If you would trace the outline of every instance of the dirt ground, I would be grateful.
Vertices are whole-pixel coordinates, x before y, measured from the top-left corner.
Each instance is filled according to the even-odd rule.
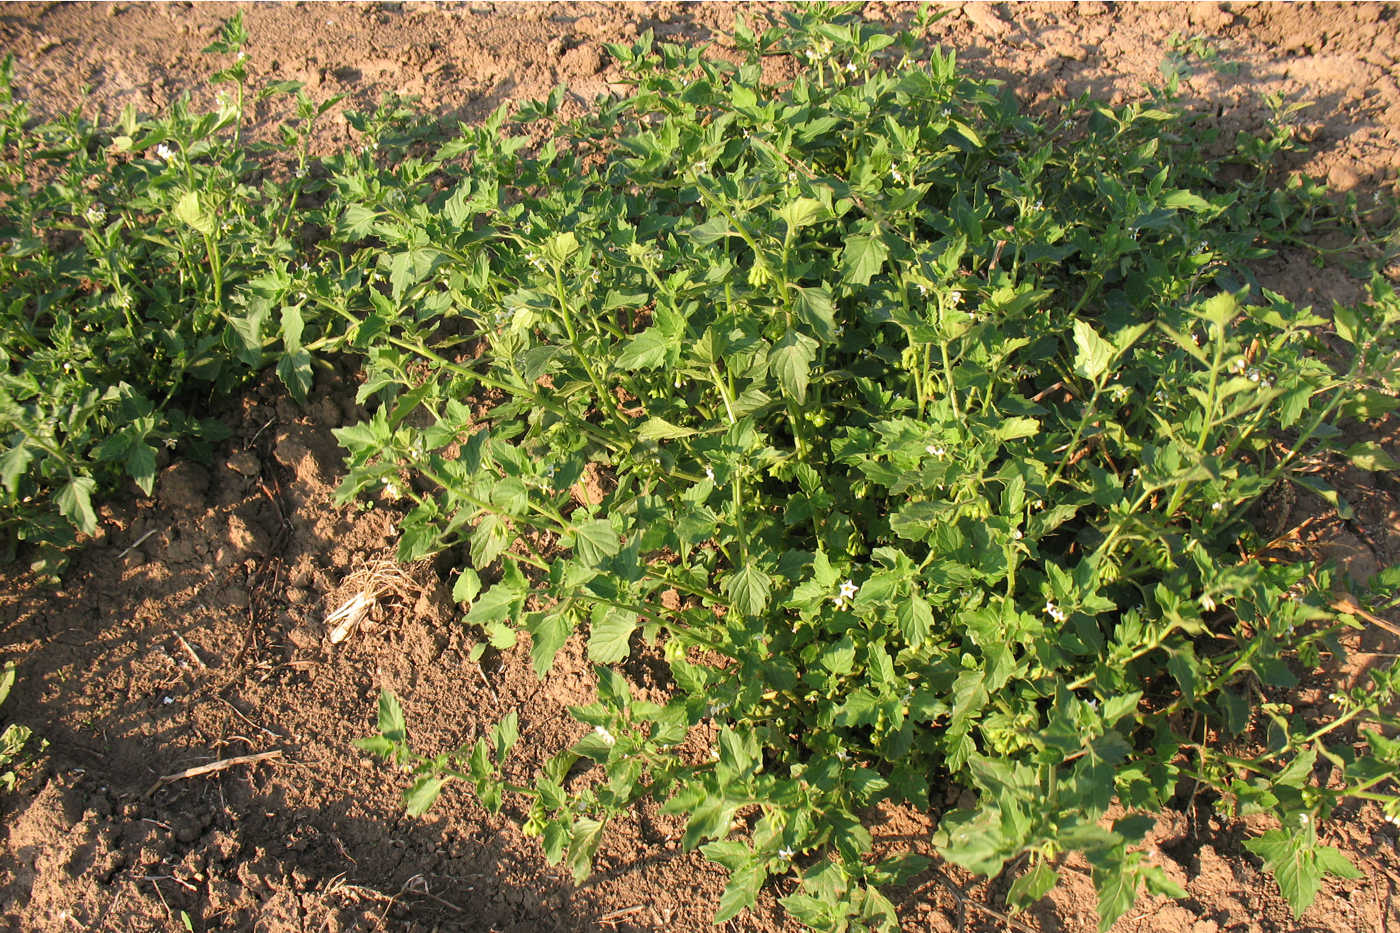
[[[706,930],[723,884],[721,871],[680,848],[676,823],[646,811],[610,831],[593,878],[577,887],[513,827],[519,812],[492,817],[454,788],[426,818],[403,815],[397,777],[350,746],[370,730],[378,688],[389,685],[403,698],[418,746],[448,749],[515,708],[524,734],[520,776],[582,731],[563,709],[590,694],[592,676],[577,643],[565,648],[546,687],[534,680],[525,646],[479,668],[434,566],[379,574],[380,600],[365,625],[331,646],[324,621],[394,549],[392,504],[361,509],[333,504],[341,457],[330,430],[356,418],[353,371],[320,378],[311,404],[298,408],[265,382],[224,412],[234,432],[210,469],[188,461],[165,466],[152,499],[133,496],[103,508],[100,527],[59,590],[37,587],[14,567],[0,567],[0,659],[19,662],[19,686],[3,712],[50,743],[17,792],[1,796],[0,925],[15,930],[341,930]],[[1088,91],[1116,101],[1140,97],[1172,49],[1172,34],[1209,40],[1181,88],[1190,105],[1215,116],[1226,135],[1264,125],[1267,94],[1312,103],[1296,119],[1314,151],[1300,168],[1355,196],[1364,213],[1394,194],[1400,161],[1400,19],[1394,4],[952,5],[934,30],[973,76],[1003,79],[1030,103]],[[542,97],[558,80],[570,83],[574,108],[607,91],[616,71],[602,46],[652,28],[662,38],[691,42],[716,39],[743,7],[702,4],[297,4],[249,6],[250,60],[259,78],[301,80],[317,100],[344,93],[347,107],[369,108],[387,91],[418,95],[426,108],[471,122],[510,98]],[[1151,841],[1189,899],[1142,899],[1118,931],[1400,931],[1398,831],[1368,805],[1347,807],[1321,831],[1363,868],[1359,881],[1329,881],[1303,920],[1294,922],[1275,886],[1240,843],[1262,827],[1223,821],[1206,811],[1164,815]],[[0,7],[0,47],[15,56],[16,89],[46,114],[79,105],[113,114],[128,103],[150,113],[188,90],[200,98],[213,63],[200,52],[234,7],[217,4],[10,4]],[[1351,472],[1337,475],[1358,509],[1355,522],[1315,521],[1303,538],[1362,578],[1400,559],[1400,492],[1392,479]],[[965,906],[930,876],[900,895],[901,917],[909,930],[979,930],[1008,929],[998,913],[1006,883],[977,883],[953,870],[966,889]],[[1339,270],[1316,270],[1301,256],[1281,256],[1259,271],[1271,287],[1305,304],[1357,299],[1361,287]],[[1014,927],[1049,932],[1096,928],[1088,871],[1070,865],[1065,883]],[[770,889],[756,911],[724,925],[728,930],[790,930]],[[279,756],[164,783],[162,777],[227,758],[276,752]],[[894,812],[880,834],[921,844],[928,825]],[[332,114],[315,143],[322,151],[351,141],[349,125]],[[1353,646],[1373,656],[1396,650],[1380,631],[1363,633]],[[911,6],[871,4],[869,18],[908,19]],[[1394,422],[1376,427],[1399,458]]]

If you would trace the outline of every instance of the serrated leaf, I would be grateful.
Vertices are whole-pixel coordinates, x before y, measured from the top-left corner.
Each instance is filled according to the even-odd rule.
[[[911,647],[918,649],[926,639],[933,625],[933,616],[929,604],[921,596],[914,594],[907,600],[899,604],[897,611],[897,617],[900,628]]]
[[[378,702],[377,728],[383,737],[394,743],[401,743],[406,741],[406,723],[400,703],[391,691],[383,690],[380,694]]]
[[[732,872],[720,900],[713,922],[719,924],[732,918],[755,903],[757,895],[766,877],[766,872],[760,860],[751,859]]]
[[[694,429],[679,427],[659,417],[651,416],[637,429],[637,436],[643,440],[656,440],[680,438],[690,436],[696,433]]]
[[[193,191],[184,193],[177,201],[174,208],[174,213],[177,218],[203,235],[208,236],[212,234],[214,229],[214,217],[202,207],[198,193]]]
[[[879,273],[889,256],[889,249],[878,235],[856,235],[848,238],[842,254],[842,279],[848,284],[868,286],[873,276]]]
[[[1110,867],[1094,869],[1093,878],[1098,897],[1099,933],[1106,933],[1114,923],[1130,909],[1136,899],[1137,886],[1137,873],[1128,869],[1119,861]]]
[[[1009,889],[1006,897],[1008,904],[1019,909],[1024,909],[1032,905],[1046,895],[1054,886],[1058,880],[1058,873],[1043,860],[1016,879]]]
[[[769,357],[770,364],[785,394],[795,399],[800,403],[804,402],[810,376],[810,366],[816,355],[816,345],[814,341],[794,330],[789,330],[770,352]]]
[[[0,480],[8,491],[13,494],[18,491],[19,478],[25,471],[33,458],[33,454],[22,439],[15,447],[8,449],[0,459]]]
[[[91,477],[79,477],[74,478],[60,488],[55,497],[61,513],[80,530],[88,535],[96,530],[96,518],[91,501],[92,494],[96,491],[96,482]]]
[[[661,367],[666,361],[668,338],[658,327],[652,326],[631,337],[618,354],[615,361],[618,367],[631,371]]]
[[[426,812],[433,804],[439,795],[444,783],[442,778],[435,776],[425,776],[419,778],[403,795],[406,812],[411,816],[419,816]]]
[[[482,586],[480,578],[476,571],[471,568],[464,568],[453,585],[452,596],[454,602],[466,605],[471,603],[481,591]]]
[[[1077,372],[1096,383],[1107,370],[1113,361],[1115,354],[1113,345],[1100,336],[1090,324],[1077,318],[1073,323],[1074,336],[1077,352],[1074,365]]]
[[[152,493],[156,468],[156,450],[144,441],[136,441],[129,451],[126,460],[126,468],[128,473],[137,484],[140,489],[148,496]]]
[[[1354,444],[1345,451],[1345,456],[1355,465],[1363,470],[1374,472],[1391,472],[1400,469],[1400,465],[1378,444],[1371,442]]]
[[[767,606],[773,582],[769,576],[752,564],[747,564],[736,573],[731,574],[725,578],[724,587],[733,602],[734,608],[747,616],[754,617],[761,615]]]
[[[618,662],[628,656],[630,639],[637,626],[637,615],[624,610],[610,609],[592,624],[588,644],[588,658],[596,663],[609,664]]]
[[[620,538],[609,522],[603,519],[595,519],[580,523],[574,530],[576,552],[584,565],[590,567],[597,566],[601,561],[618,553],[621,547]]]
[[[537,676],[542,677],[549,672],[558,651],[564,644],[573,628],[568,616],[561,612],[538,613],[526,627],[532,638],[531,651],[532,663]]]
[[[1288,901],[1296,918],[1313,903],[1326,872],[1349,878],[1360,877],[1355,867],[1339,850],[1318,844],[1306,833],[1293,834],[1281,829],[1274,829],[1260,837],[1245,841],[1245,847],[1263,859],[1266,867],[1274,876],[1282,893]]]

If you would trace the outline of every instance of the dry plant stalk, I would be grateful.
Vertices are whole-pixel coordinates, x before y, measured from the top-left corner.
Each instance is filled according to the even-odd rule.
[[[351,592],[324,620],[327,630],[326,638],[331,645],[339,644],[352,634],[381,600],[391,595],[403,601],[418,597],[423,587],[414,579],[413,572],[418,565],[402,565],[393,560],[380,558],[355,570],[344,579],[338,592]]]

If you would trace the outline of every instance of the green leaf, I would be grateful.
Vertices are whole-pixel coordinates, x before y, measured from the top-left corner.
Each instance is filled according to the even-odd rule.
[[[1014,881],[1007,894],[1007,903],[1019,909],[1025,909],[1049,893],[1059,879],[1058,873],[1048,863],[1041,861]]]
[[[72,479],[59,490],[55,498],[61,513],[80,530],[87,534],[92,534],[96,528],[96,516],[91,503],[91,496],[96,490],[96,482],[92,478],[80,476]]]
[[[786,223],[788,230],[793,232],[824,218],[827,214],[827,210],[823,204],[815,199],[803,197],[797,199],[785,206],[778,212],[778,216]]]
[[[856,235],[848,238],[842,254],[842,275],[845,282],[853,285],[868,286],[872,277],[880,272],[889,255],[888,247],[878,235]]]
[[[202,206],[197,192],[191,191],[184,193],[177,201],[174,210],[175,216],[180,220],[203,235],[208,236],[214,232],[215,221],[211,213]]]
[[[568,852],[568,859],[576,885],[585,880],[592,871],[592,860],[600,842],[605,823],[594,819],[580,816],[575,821],[572,829]]]
[[[897,617],[900,628],[910,646],[916,649],[920,647],[928,636],[933,624],[933,616],[929,604],[921,596],[914,594],[907,600],[900,603],[897,610]]]
[[[144,441],[136,441],[127,454],[126,465],[127,472],[147,496],[151,495],[155,478],[156,464],[156,450]]]
[[[1400,465],[1378,444],[1373,442],[1365,442],[1353,445],[1345,450],[1345,456],[1355,465],[1361,469],[1372,472],[1391,472],[1400,469]]]
[[[1074,337],[1078,352],[1075,359],[1075,370],[1096,384],[1112,363],[1116,354],[1113,345],[1101,337],[1090,324],[1077,318],[1073,323]]]
[[[680,438],[690,436],[696,433],[693,429],[685,428],[675,425],[659,417],[651,416],[637,429],[637,437],[642,440],[656,440]]]
[[[595,519],[580,523],[574,530],[576,552],[584,566],[591,567],[596,566],[608,557],[614,556],[620,551],[621,543],[619,536],[608,521],[603,519]]]
[[[713,922],[717,924],[727,921],[755,903],[759,891],[766,877],[766,872],[760,859],[751,859],[732,872],[720,900]]]
[[[452,595],[454,602],[465,605],[469,605],[481,591],[482,586],[480,578],[476,571],[471,568],[463,568],[453,586]]]
[[[772,586],[771,578],[751,563],[725,578],[724,585],[725,590],[732,600],[735,609],[746,616],[753,617],[760,616],[767,607]]]
[[[533,666],[538,677],[542,677],[549,672],[559,649],[563,646],[572,630],[571,620],[565,613],[556,611],[536,614],[526,626],[532,638],[531,653]]]
[[[34,455],[22,439],[15,447],[8,449],[0,459],[0,481],[10,493],[14,494],[18,492],[19,477],[25,472]]]
[[[411,816],[419,816],[426,812],[433,804],[439,795],[444,783],[441,777],[430,775],[421,777],[404,793],[403,797],[407,813]]]
[[[1311,833],[1301,832],[1295,834],[1282,829],[1275,829],[1245,843],[1246,848],[1263,859],[1266,867],[1273,874],[1296,918],[1312,904],[1321,885],[1324,874],[1329,873],[1348,878],[1358,878],[1360,874],[1346,856],[1337,849],[1317,844]]]
[[[657,368],[665,364],[669,342],[667,336],[658,327],[652,326],[630,338],[617,356],[615,361],[617,366],[628,371]]]
[[[1195,212],[1206,212],[1214,209],[1214,205],[1203,198],[1189,191],[1183,189],[1179,189],[1167,193],[1162,204],[1169,209],[1183,209]]]
[[[400,704],[395,695],[390,690],[382,690],[379,697],[378,706],[377,726],[378,730],[383,737],[394,743],[403,743],[407,739],[405,718]]]
[[[1130,870],[1119,860],[1108,867],[1096,867],[1093,874],[1093,880],[1098,896],[1099,933],[1107,933],[1111,926],[1131,908],[1136,898],[1138,880],[1136,872]]]
[[[816,355],[816,342],[795,330],[789,330],[769,354],[770,365],[773,369],[785,394],[796,399],[800,403],[804,402],[809,380],[809,368]]]
[[[588,658],[596,663],[609,664],[621,661],[628,655],[630,638],[637,626],[637,617],[635,613],[610,607],[599,619],[595,620],[591,627],[588,643]]]

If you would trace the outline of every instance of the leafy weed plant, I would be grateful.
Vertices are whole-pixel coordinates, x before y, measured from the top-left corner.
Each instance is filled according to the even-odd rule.
[[[1326,570],[1262,558],[1270,543],[1250,523],[1252,505],[1283,482],[1337,495],[1294,468],[1337,443],[1340,424],[1394,408],[1397,296],[1377,278],[1368,307],[1334,312],[1340,356],[1316,337],[1325,319],[1255,285],[1246,265],[1286,232],[1275,195],[1254,184],[1222,185],[1187,155],[1199,129],[1173,110],[1077,102],[1048,117],[1028,117],[1004,89],[959,77],[952,57],[823,8],[757,33],[738,27],[739,66],[672,45],[612,47],[635,91],[570,124],[553,117],[558,94],[380,173],[351,164],[332,180],[347,200],[340,230],[369,237],[360,265],[378,265],[381,282],[350,315],[373,336],[363,397],[383,400],[372,419],[338,433],[351,455],[343,493],[407,498],[401,557],[461,549],[454,594],[495,649],[526,636],[540,676],[572,633],[583,632],[598,673],[598,701],[571,710],[586,731],[523,786],[503,771],[519,730],[514,712],[479,742],[433,758],[412,752],[397,699],[381,698],[379,733],[361,744],[413,771],[408,809],[422,813],[448,780],[467,780],[490,809],[520,793],[548,858],[585,877],[607,822],[648,796],[684,820],[684,842],[731,872],[715,920],[737,916],[771,876],[796,875],[787,910],[818,930],[897,923],[884,889],[928,864],[915,854],[873,859],[870,823],[885,800],[938,813],[937,851],[976,874],[1015,873],[1008,900],[1022,907],[1047,893],[1067,852],[1089,858],[1105,929],[1146,890],[1183,895],[1140,846],[1156,812],[1203,793],[1224,813],[1273,812],[1279,827],[1250,842],[1298,912],[1310,904],[1325,872],[1355,875],[1343,854],[1319,842],[1316,828],[1344,798],[1376,799],[1395,817],[1396,745],[1379,732],[1343,733],[1362,722],[1390,725],[1397,669],[1372,670],[1368,686],[1336,694],[1337,716],[1308,722],[1281,698],[1355,620],[1328,611]],[[633,699],[618,665],[651,650],[669,662],[675,694],[663,705]],[[797,77],[778,88],[763,79],[771,59],[796,61]],[[971,789],[976,806],[937,812],[948,785]],[[1377,447],[1347,451],[1373,468],[1393,467]],[[695,733],[713,738],[708,760],[684,750]],[[550,137],[532,153],[526,132],[543,120]],[[601,502],[574,494],[585,477],[602,486]]]
[[[308,176],[308,135],[315,120],[335,101],[317,107],[303,94],[273,143],[250,143],[244,139],[245,111],[254,103],[295,93],[298,86],[282,82],[251,90],[241,18],[234,18],[206,51],[232,58],[212,79],[231,88],[209,113],[195,113],[183,99],[158,118],[141,118],[129,107],[113,126],[95,125],[79,112],[38,124],[11,91],[11,60],[0,69],[0,453],[0,545],[12,555],[20,541],[29,543],[36,568],[51,574],[61,568],[76,532],[91,534],[96,527],[95,501],[132,481],[150,495],[161,451],[183,442],[198,456],[227,432],[221,423],[201,417],[211,399],[227,394],[262,366],[274,365],[294,397],[303,398],[312,378],[311,353],[333,349],[338,335],[302,313],[308,267],[297,239],[317,215],[302,203],[318,184]],[[285,165],[291,178],[275,180],[268,169]]]

